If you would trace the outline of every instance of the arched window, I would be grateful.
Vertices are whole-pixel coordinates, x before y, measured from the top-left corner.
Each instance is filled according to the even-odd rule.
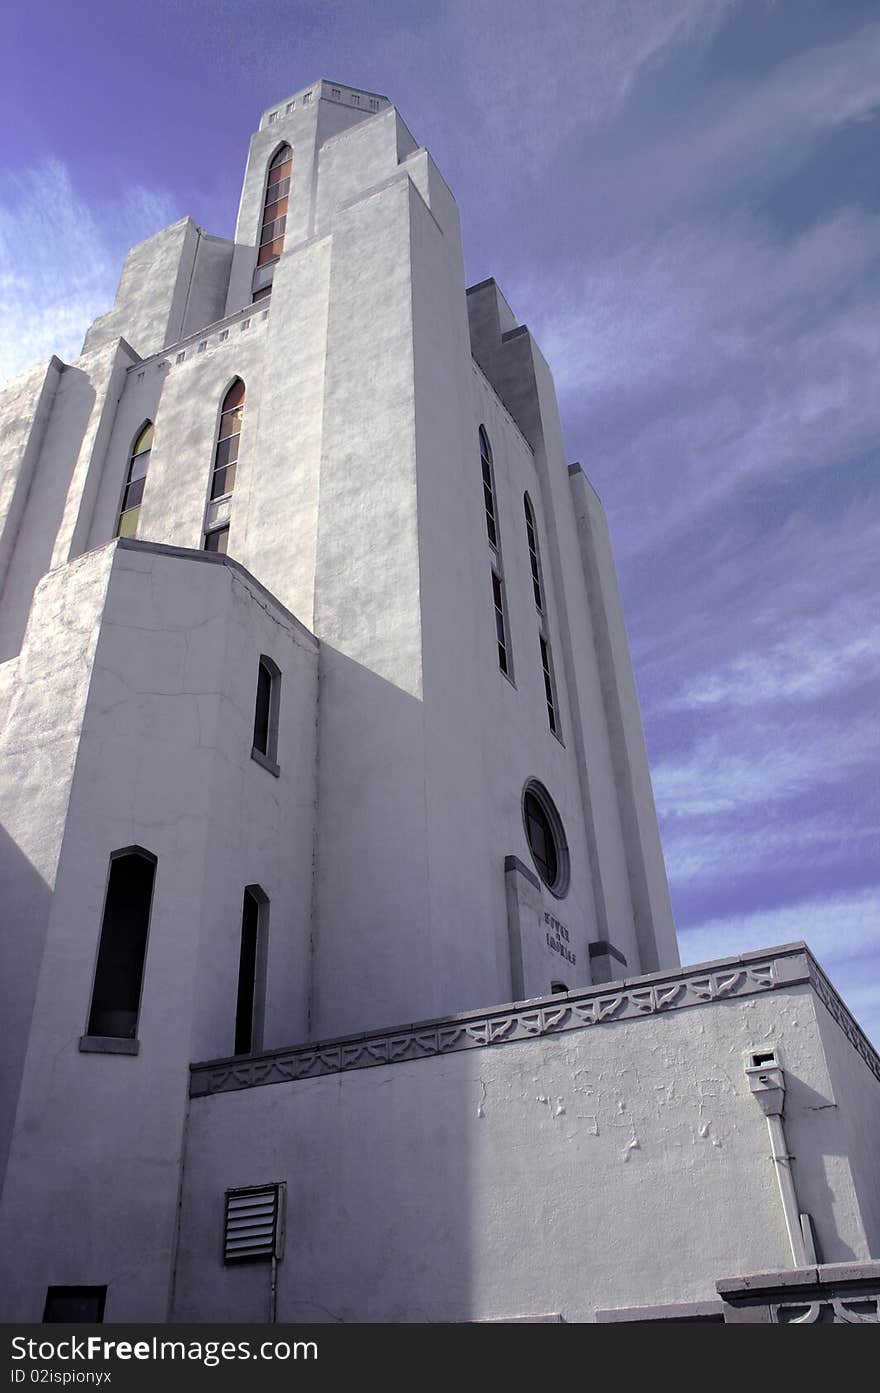
[[[205,527],[204,550],[226,553],[229,527],[228,516],[228,500],[234,488],[245,399],[245,383],[238,377],[229,388],[223,400],[212,470],[207,518]],[[219,510],[215,505],[222,500],[224,508]]]
[[[484,501],[488,539],[493,547],[498,548],[498,536],[497,513],[492,462],[492,453],[487,434],[482,424],[479,429],[479,439]]]
[[[122,537],[132,537],[136,535],[140,509],[153,441],[154,426],[152,422],[148,421],[142,426],[134,442],[128,469],[116,531],[116,535]]]
[[[292,167],[292,148],[285,144],[277,151],[270,164],[259,243],[258,267],[279,258],[283,249],[289,198],[289,192]]]
[[[236,379],[227,392],[222,404],[217,443],[214,458],[210,495],[212,500],[232,494],[234,485],[245,399],[245,385],[241,379]]]
[[[278,727],[281,673],[278,667],[271,658],[263,655],[259,659],[252,750],[252,757],[277,776],[280,772],[277,763]]]
[[[155,856],[139,847],[129,847],[112,853],[87,1032],[89,1036],[133,1040],[136,1036],[154,878],[157,861]]]

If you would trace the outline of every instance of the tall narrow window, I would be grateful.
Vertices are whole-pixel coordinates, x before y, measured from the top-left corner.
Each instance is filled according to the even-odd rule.
[[[272,678],[266,664],[261,660],[258,670],[258,677],[254,728],[253,747],[263,754],[268,753],[269,730]]]
[[[140,848],[135,847],[112,853],[88,1026],[88,1035],[131,1040],[136,1036],[156,860],[152,854]]]
[[[553,734],[558,734],[558,728],[551,655],[548,641],[542,634],[539,639],[547,710],[550,729]]]
[[[497,512],[494,484],[491,447],[484,427],[480,425],[479,434],[482,478],[485,514],[488,538],[491,545],[498,549],[498,535]]]
[[[245,398],[245,385],[241,379],[236,379],[226,394],[222,406],[212,474],[210,496],[212,500],[231,494],[234,487]]]
[[[205,550],[226,553],[228,544],[229,518],[229,502],[235,483],[246,392],[244,381],[237,377],[228,389],[222,403],[211,476],[203,546]]]
[[[284,145],[276,153],[270,165],[264,205],[257,265],[262,266],[280,257],[283,248],[289,200],[289,193],[292,168],[292,151],[289,145]]]
[[[265,946],[268,899],[258,885],[252,885],[244,889],[236,1012],[234,1054],[250,1053],[261,1048],[265,970]]]
[[[540,655],[548,721],[551,732],[559,738],[560,734],[555,679],[550,640],[546,601],[543,583],[536,518],[527,492],[524,496],[524,513],[534,599],[538,613]]]
[[[279,773],[277,764],[278,722],[280,698],[280,670],[270,657],[262,655],[259,662],[255,707],[252,755],[261,764],[275,774]]]
[[[490,545],[491,577],[498,661],[500,670],[513,681],[509,630],[505,610],[505,600],[499,522],[491,446],[484,426],[480,425],[478,433],[484,510],[488,541]]]
[[[524,507],[527,537],[534,597],[538,611],[543,614],[544,606],[536,528],[533,510],[528,494],[524,494]]]
[[[116,535],[122,537],[132,537],[136,535],[140,510],[153,440],[154,427],[152,422],[147,421],[143,426],[135,439],[129,463],[116,531]]]
[[[502,579],[493,568],[492,575],[492,587],[499,666],[502,672],[510,676],[510,667],[509,644],[504,606],[504,588]]]

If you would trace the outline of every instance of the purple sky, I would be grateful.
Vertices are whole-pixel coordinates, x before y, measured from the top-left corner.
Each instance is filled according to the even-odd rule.
[[[126,247],[188,213],[212,233],[231,235],[248,139],[263,108],[322,76],[388,95],[444,171],[461,208],[469,283],[493,274],[542,346],[557,379],[570,458],[581,460],[607,506],[623,593],[683,958],[688,962],[801,938],[808,941],[870,1035],[880,1043],[878,660],[880,260],[877,154],[880,131],[880,15],[875,0],[393,0],[253,0],[31,0],[6,14],[0,111],[6,158],[0,177],[0,378],[52,351],[74,357],[87,323],[110,304]]]

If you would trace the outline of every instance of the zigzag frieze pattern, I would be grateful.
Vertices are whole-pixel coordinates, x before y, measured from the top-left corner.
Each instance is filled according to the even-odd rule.
[[[772,990],[789,982],[780,982],[776,961],[771,959],[682,977],[612,990],[605,994],[592,994],[473,1017],[452,1018],[444,1022],[316,1046],[303,1045],[269,1055],[192,1066],[190,1094],[196,1096],[283,1082],[292,1082],[320,1076],[580,1030],[608,1023],[660,1014],[669,1010],[699,1006],[718,1000]]]
[[[820,999],[848,1040],[875,1076],[880,1082],[880,1057],[855,1021],[831,984],[813,959],[808,956],[810,982]]]

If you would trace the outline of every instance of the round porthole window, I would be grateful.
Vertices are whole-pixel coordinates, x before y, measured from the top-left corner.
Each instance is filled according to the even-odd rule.
[[[532,857],[541,879],[554,896],[561,898],[566,894],[569,882],[569,858],[567,844],[561,820],[553,802],[543,785],[533,780],[527,783],[523,792],[522,807],[525,832]]]

